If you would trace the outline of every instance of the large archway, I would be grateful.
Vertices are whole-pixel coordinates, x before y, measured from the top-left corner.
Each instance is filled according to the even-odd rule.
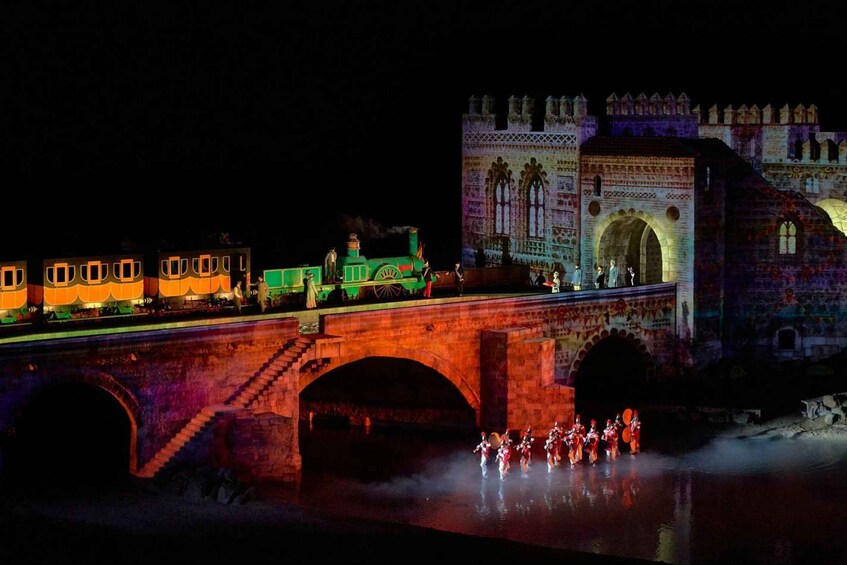
[[[18,484],[42,484],[54,486],[89,485],[105,485],[123,480],[129,476],[130,464],[131,422],[124,407],[106,390],[94,385],[70,382],[63,382],[46,386],[35,394],[17,413],[14,420],[14,435],[5,449],[6,472],[10,480]]]
[[[437,454],[428,452],[444,441],[462,441],[471,446],[476,436],[476,411],[453,383],[440,373],[418,362],[406,359],[386,357],[370,357],[345,364],[322,375],[308,385],[300,392],[300,408],[301,420],[299,445],[304,472],[353,477],[363,481],[387,479],[398,474],[412,474],[420,471],[421,464]]]
[[[649,284],[662,282],[662,251],[660,241],[652,227],[642,219],[634,215],[626,215],[612,222],[604,229],[599,243],[598,258],[598,263],[606,267],[607,271],[611,260],[615,260],[619,270],[618,286],[625,286],[624,274],[628,266],[633,266],[637,276],[636,284]]]
[[[616,411],[625,406],[636,405],[643,401],[648,374],[648,368],[644,355],[635,342],[620,335],[609,335],[596,343],[589,349],[578,368],[575,380],[575,406],[578,412],[592,409]],[[602,417],[611,417],[615,415],[608,412],[604,414],[593,414],[600,422]]]
[[[372,424],[394,425],[435,429],[473,428],[475,424],[475,411],[455,385],[437,371],[416,361],[389,357],[368,357],[339,367],[323,375],[300,392],[301,414],[313,413],[313,417],[356,425],[363,424],[366,416]]]

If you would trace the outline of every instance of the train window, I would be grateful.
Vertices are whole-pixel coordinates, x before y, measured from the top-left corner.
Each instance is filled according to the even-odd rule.
[[[197,275],[204,276],[210,276],[210,265],[211,261],[209,255],[202,255],[198,258],[194,258],[192,261],[194,271]]]
[[[180,264],[180,275],[184,275],[187,273],[188,267],[188,263],[187,259],[181,259]]]
[[[238,255],[239,265],[239,271],[245,271],[247,270],[246,261],[246,256],[242,255]]]
[[[108,265],[97,261],[92,261],[80,267],[82,279],[90,283],[98,283],[107,277],[108,271]]]
[[[229,272],[230,270],[230,257],[228,256],[224,256],[223,259],[223,268],[225,272]]]
[[[58,286],[67,284],[75,278],[75,267],[65,263],[61,263],[47,268],[46,271],[48,282]]]
[[[166,260],[162,260],[162,274],[167,277],[172,278],[178,278],[180,275],[180,267],[183,262],[187,267],[187,260],[182,260],[178,257],[171,257]]]
[[[218,270],[219,261],[219,257],[215,256],[211,258],[211,272],[215,274]]]
[[[132,280],[138,276],[140,269],[140,262],[129,259],[125,259],[118,263],[113,263],[113,271],[116,277],[124,282]]]
[[[2,270],[2,290],[12,289],[21,284],[23,280],[23,273],[22,269],[11,267],[4,267]]]

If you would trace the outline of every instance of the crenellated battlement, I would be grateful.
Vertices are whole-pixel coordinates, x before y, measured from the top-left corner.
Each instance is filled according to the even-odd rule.
[[[749,107],[743,104],[736,109],[730,104],[722,110],[713,104],[705,115],[701,114],[697,105],[694,111],[701,116],[701,123],[706,124],[737,125],[819,125],[819,113],[817,107],[813,104],[807,108],[803,104],[799,104],[792,109],[787,103],[777,111],[773,106],[769,104],[760,109],[757,105]]]
[[[553,132],[585,122],[593,128],[597,120],[588,114],[588,100],[582,93],[575,96],[548,96],[544,101],[544,113],[541,117],[537,111],[536,99],[526,95],[520,97],[516,95],[510,96],[507,101],[506,128],[510,131],[527,132],[540,129]],[[469,98],[469,112],[463,115],[463,120],[466,131],[483,131],[496,129],[497,115],[494,111],[495,105],[495,97],[488,95],[480,97],[474,95]]]
[[[717,105],[712,105],[707,112],[702,112],[699,105],[691,107],[691,100],[685,92],[675,97],[671,92],[663,96],[657,93],[648,96],[643,92],[634,97],[628,92],[619,97],[614,92],[606,98],[606,117],[625,116],[662,116],[693,115],[698,116],[698,123],[705,124],[740,125],[778,124],[815,125],[819,124],[819,113],[815,104],[805,107],[802,103],[792,108],[787,103],[778,110],[769,104],[761,108],[757,105],[749,106],[743,104],[737,108],[729,105],[721,110]]]
[[[663,97],[656,93],[648,97],[643,92],[634,97],[628,92],[619,98],[615,92],[606,98],[606,116],[658,116],[681,115],[691,115],[690,99],[684,92],[677,97],[670,93]]]

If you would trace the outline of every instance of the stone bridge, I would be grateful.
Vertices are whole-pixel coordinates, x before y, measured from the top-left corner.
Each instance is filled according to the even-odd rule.
[[[332,375],[356,378],[344,370],[362,361],[390,359],[433,372],[457,396],[477,427],[486,430],[519,429],[532,422],[542,434],[553,421],[567,422],[573,418],[575,391],[605,385],[623,386],[651,379],[659,371],[676,366],[676,286],[670,283],[608,290],[492,297],[438,298],[376,305],[287,313],[0,337],[0,468],[25,468],[32,458],[56,470],[80,465],[87,441],[120,443],[119,466],[140,477],[153,477],[170,466],[202,463],[232,469],[247,479],[295,480],[301,468],[297,425],[324,402],[303,407],[305,393]],[[628,375],[609,375],[604,360],[622,358],[631,369]],[[318,332],[304,332],[304,317],[312,317]],[[87,431],[73,432],[75,423],[89,420]],[[390,376],[401,387],[407,371]],[[106,398],[105,404],[86,400],[94,394]]]

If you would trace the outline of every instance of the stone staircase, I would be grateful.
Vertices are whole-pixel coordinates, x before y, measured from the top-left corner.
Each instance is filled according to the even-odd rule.
[[[134,475],[143,478],[153,478],[160,471],[196,436],[207,429],[215,422],[219,415],[248,408],[259,396],[274,384],[276,380],[292,368],[300,365],[305,356],[313,346],[314,340],[301,336],[287,342],[255,373],[230,397],[223,404],[204,407],[147,462]]]

